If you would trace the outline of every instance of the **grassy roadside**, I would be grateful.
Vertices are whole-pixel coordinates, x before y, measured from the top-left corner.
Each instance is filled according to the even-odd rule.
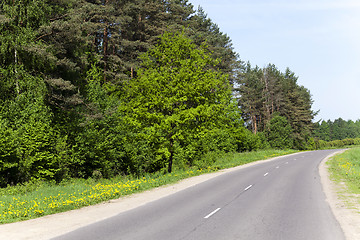
[[[263,151],[240,153],[229,153],[216,158],[214,165],[206,167],[202,166],[192,168],[187,170],[176,170],[170,174],[162,174],[158,173],[137,178],[129,176],[121,176],[111,179],[101,179],[97,180],[91,179],[74,179],[57,185],[44,182],[33,182],[25,185],[0,189],[0,222],[1,224],[14,222],[31,219],[56,213],[63,212],[95,204],[153,188],[177,182],[182,179],[240,165],[260,160],[297,152],[293,150],[263,150]]]
[[[348,207],[352,207],[352,205],[356,205],[360,204],[360,147],[356,147],[348,150],[343,153],[336,155],[330,159],[327,163],[329,167],[329,170],[332,180],[336,181],[339,184],[345,184],[341,191],[340,194],[348,205]]]

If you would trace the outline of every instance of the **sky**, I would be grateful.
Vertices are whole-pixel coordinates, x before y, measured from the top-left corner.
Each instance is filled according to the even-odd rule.
[[[275,65],[280,71],[285,72],[287,67],[298,76],[298,84],[307,88],[312,95],[314,112],[320,110],[314,120],[334,120],[338,118],[355,121],[360,119],[360,0],[189,0],[196,10],[200,5],[211,20],[219,26],[220,30],[231,38],[235,52],[239,54],[241,61],[249,61],[253,67],[257,66],[264,67],[270,63]]]

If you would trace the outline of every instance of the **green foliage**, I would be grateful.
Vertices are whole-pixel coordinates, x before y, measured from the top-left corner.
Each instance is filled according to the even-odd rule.
[[[309,138],[307,142],[306,149],[307,150],[311,150],[316,149],[316,143],[314,138]]]
[[[119,128],[121,118],[115,114],[117,105],[120,103],[114,96],[108,95],[101,83],[103,76],[100,68],[93,64],[90,70],[87,72],[86,79],[88,83],[86,89],[86,96],[85,100],[88,107],[86,111],[86,117],[77,128],[76,134],[71,136],[71,149],[68,150],[68,159],[65,167],[68,177],[76,177],[87,178],[97,174],[107,178],[115,176],[117,174],[121,174],[127,171],[128,164],[125,159],[124,154],[124,144],[125,134],[121,128]]]
[[[17,84],[18,88],[18,92],[8,95],[7,99],[3,99],[0,111],[0,137],[1,141],[0,160],[2,162],[0,171],[2,176],[0,180],[0,185],[3,186],[9,183],[14,183],[28,181],[32,178],[53,179],[57,177],[59,159],[57,155],[57,150],[55,146],[58,142],[58,134],[51,125],[51,113],[45,102],[46,87],[41,78],[32,76],[27,73],[20,67],[17,71],[18,75]],[[9,88],[16,89],[16,85]]]
[[[285,148],[286,149],[292,148],[293,145],[291,136],[293,131],[291,126],[288,122],[286,118],[279,115],[275,115],[270,121],[267,128],[267,135],[268,141],[271,147],[277,149]]]
[[[353,139],[347,139],[339,140],[327,141],[316,139],[313,140],[314,143],[310,146],[309,147],[309,148],[312,147],[312,149],[324,149],[333,148],[337,149],[340,148],[356,146],[360,145],[360,138],[355,138]]]
[[[108,178],[118,175],[133,175],[140,176],[154,172],[162,172],[212,164],[225,153],[250,151],[269,147],[264,131],[275,110],[284,109],[281,113],[289,122],[294,131],[292,137],[300,145],[309,146],[308,122],[312,115],[309,111],[311,100],[308,90],[298,86],[292,73],[281,74],[273,64],[266,69],[252,69],[250,64],[244,72],[242,63],[232,48],[231,39],[200,9],[196,12],[187,0],[165,1],[111,1],[44,1],[40,0],[26,1],[5,0],[0,2],[0,187],[44,180],[59,182],[65,179],[78,178]],[[242,98],[239,103],[235,101],[231,91],[238,79],[243,77],[249,81],[242,82]],[[244,128],[244,119],[246,125],[259,129],[252,132]]]
[[[318,139],[326,141],[338,140],[342,140],[348,138],[356,138],[360,137],[360,120],[355,121],[355,122],[351,120],[346,121],[341,118],[339,118],[333,121],[327,120],[329,121],[323,121],[315,123],[315,126],[313,136]]]
[[[125,119],[133,129],[141,129],[144,134],[144,138],[155,144],[154,154],[158,160],[158,168],[163,167],[167,164],[170,173],[175,149],[175,143],[182,147],[186,147],[186,143],[190,138],[196,141],[205,140],[212,134],[209,130],[223,127],[226,121],[226,111],[230,102],[230,86],[225,75],[208,67],[217,65],[218,61],[213,59],[207,51],[205,46],[199,48],[182,34],[165,33],[160,39],[158,45],[142,56],[143,62],[143,69],[139,70],[137,78],[129,82],[125,89],[127,93],[123,101],[128,103],[120,106],[119,110],[125,113]]]
[[[333,121],[327,120],[329,121],[324,121],[318,122],[314,124],[315,126],[313,134],[315,145],[314,149],[335,148],[342,148],[346,146],[352,146],[359,145],[360,143],[359,139],[360,135],[360,121],[358,120],[355,122],[351,120],[346,121],[340,118]]]
[[[242,69],[242,62],[238,58],[238,54],[234,52],[231,40],[229,36],[221,32],[217,24],[212,21],[201,7],[199,7],[197,13],[191,18],[191,22],[192,29],[187,29],[190,30],[189,36],[197,45],[201,45],[205,41],[208,45],[209,49],[213,54],[214,59],[222,59],[216,67],[229,76],[229,82],[234,83],[236,76]]]
[[[309,90],[297,84],[297,77],[288,69],[282,74],[274,65],[269,64],[266,68],[262,69],[258,67],[252,68],[249,62],[242,73],[237,80],[239,86],[236,90],[240,96],[238,100],[243,113],[243,117],[249,128],[253,133],[264,132],[268,130],[268,126],[271,120],[278,114],[287,120],[292,130],[291,139],[293,140],[277,144],[272,140],[275,147],[281,147],[281,144],[299,149],[305,149],[312,132],[313,126],[312,120],[316,113],[311,110],[312,102],[311,96]],[[269,136],[272,138],[276,136]]]

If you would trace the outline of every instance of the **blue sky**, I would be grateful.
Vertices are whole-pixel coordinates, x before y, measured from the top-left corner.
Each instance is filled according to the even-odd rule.
[[[321,110],[315,120],[333,120],[340,117],[346,120],[360,120],[360,0],[188,0],[194,5],[195,9],[200,5],[208,15],[211,20],[219,26],[221,31],[229,36],[232,40],[234,49],[240,56],[241,60],[248,61],[254,66],[264,67],[269,63],[275,64],[282,72],[288,67],[299,77],[298,83],[310,90],[314,101],[313,110]]]

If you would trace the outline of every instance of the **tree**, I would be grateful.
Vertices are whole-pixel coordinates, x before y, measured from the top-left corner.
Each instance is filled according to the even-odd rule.
[[[204,42],[208,43],[209,48],[213,53],[213,57],[221,60],[217,66],[222,72],[229,75],[229,79],[230,83],[234,83],[236,78],[239,70],[242,70],[242,63],[239,59],[238,54],[234,51],[233,47],[232,42],[229,36],[220,31],[220,29],[207,15],[203,9],[200,6],[196,13],[189,23],[191,27],[190,36],[189,36],[196,44],[200,46]]]
[[[355,121],[355,122],[351,120],[346,121],[341,118],[339,118],[332,121],[330,120],[326,121],[322,121],[321,124],[317,123],[315,124],[313,134],[314,137],[324,141],[331,141],[347,139],[351,139],[360,137],[360,120]]]
[[[293,145],[293,141],[291,137],[292,133],[292,128],[291,126],[286,119],[286,118],[281,116],[277,114],[275,114],[268,124],[267,133],[267,137],[270,144],[272,148],[291,148]]]
[[[316,113],[311,110],[312,102],[310,91],[303,86],[299,86],[297,82],[298,78],[287,68],[284,74],[278,70],[274,65],[270,64],[265,69],[260,69],[257,67],[253,68],[248,64],[237,83],[239,86],[236,90],[240,95],[238,101],[243,113],[244,120],[254,133],[260,132],[268,130],[269,123],[276,113],[286,118],[286,119],[293,129],[292,133],[292,137],[295,147],[301,149],[305,149],[308,140],[311,136],[313,127],[312,120]]]
[[[111,68],[112,71],[116,70],[119,74],[120,80],[129,79],[136,77],[137,71],[141,63],[138,57],[155,45],[159,35],[163,34],[166,31],[176,31],[187,26],[191,20],[191,16],[194,12],[190,3],[186,0],[171,0],[167,1],[157,0],[123,0],[119,1],[109,0],[108,4],[112,6],[116,15],[119,16],[120,21],[113,22],[109,25],[112,29],[109,33],[109,40],[116,44],[109,45],[108,58],[115,60],[119,63]],[[117,34],[115,41],[115,34]]]
[[[326,141],[330,141],[331,140],[330,131],[330,127],[328,122],[324,121],[322,121],[321,124],[317,123],[315,123],[314,130],[313,135],[314,133],[314,137],[318,138],[318,139]]]
[[[204,45],[199,48],[182,34],[165,33],[161,36],[158,44],[142,56],[143,68],[139,70],[137,78],[130,81],[126,87],[126,96],[123,104],[119,109],[124,112],[128,123],[134,128],[143,128],[144,137],[150,140],[155,147],[155,154],[158,158],[158,167],[160,168],[167,164],[168,172],[171,172],[176,148],[191,135],[194,139],[215,128],[221,128],[226,120],[227,109],[231,98],[231,89],[226,76],[219,71],[211,69],[220,62],[213,59]]]
[[[293,134],[294,144],[296,148],[301,149],[306,149],[306,145],[309,138],[311,137],[313,129],[313,125],[312,121],[317,112],[315,112],[311,109],[313,102],[312,97],[309,90],[303,86],[297,84],[298,77],[296,77],[294,73],[289,70],[291,69],[286,69],[284,76],[285,84],[282,88],[282,90],[285,94],[284,101],[285,102],[284,109],[285,111],[280,114],[285,116],[289,121],[293,129]]]
[[[44,45],[37,41],[37,29],[48,22],[47,16],[51,14],[51,8],[46,1],[3,1],[0,5],[0,88],[1,93],[0,102],[0,165],[0,185],[15,184],[37,178],[54,179],[58,172],[60,163],[57,154],[56,145],[60,142],[58,134],[52,124],[52,113],[47,104],[46,97],[48,93],[46,84],[41,72],[46,64],[44,60],[46,53]]]
[[[261,81],[263,74],[262,70],[257,67],[253,69],[251,68],[251,64],[248,62],[243,73],[239,82],[238,83],[239,87],[235,89],[239,94],[240,96],[239,104],[241,108],[242,112],[242,116],[245,121],[251,128],[252,132],[256,135],[258,131],[262,131],[264,128],[262,124],[263,122],[263,106],[264,100],[263,93],[264,85],[263,81]]]

